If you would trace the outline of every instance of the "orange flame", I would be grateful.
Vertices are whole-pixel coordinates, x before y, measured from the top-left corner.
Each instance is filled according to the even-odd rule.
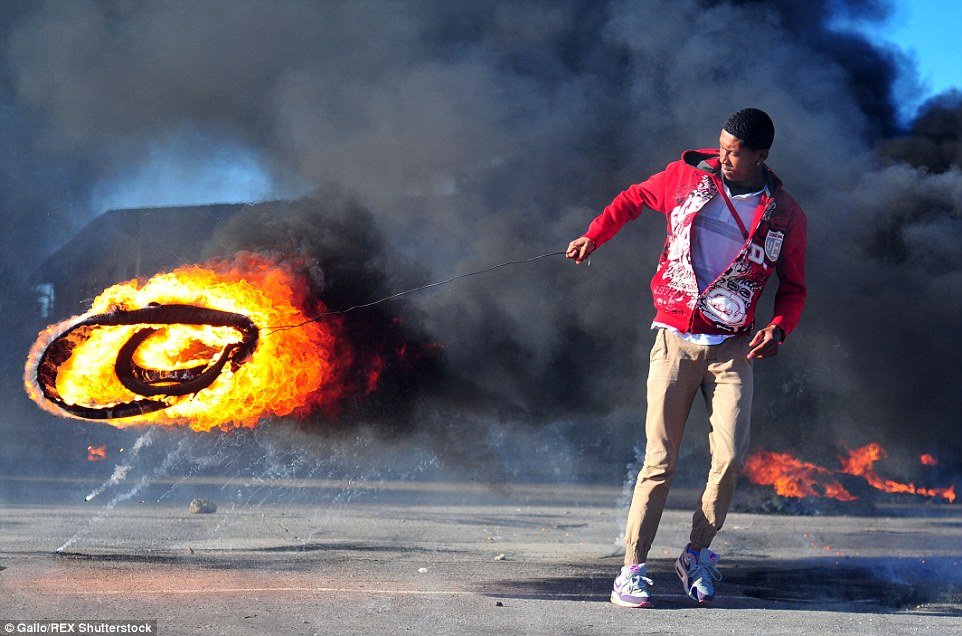
[[[935,457],[930,454],[922,454],[919,459],[921,464],[928,466],[934,466],[938,465],[938,461]]]
[[[951,502],[955,500],[954,486],[946,489],[930,488],[917,488],[913,483],[905,484],[879,477],[873,470],[874,463],[886,456],[886,452],[876,443],[872,443],[862,448],[849,452],[849,458],[841,460],[843,465],[842,472],[848,474],[862,477],[873,487],[888,493],[900,493],[915,494],[930,497],[942,497]]]
[[[771,485],[779,495],[799,498],[808,497],[826,497],[846,501],[856,500],[832,475],[845,474],[863,478],[872,487],[888,493],[904,493],[932,497],[940,497],[952,503],[956,498],[954,484],[947,488],[925,488],[881,478],[874,470],[875,463],[886,456],[884,449],[876,442],[848,452],[848,457],[840,457],[841,469],[833,470],[800,460],[786,453],[774,453],[760,449],[746,459],[744,473],[751,482],[760,485]]]
[[[774,453],[763,450],[759,451],[747,458],[743,472],[752,483],[763,485],[772,485],[779,495],[799,498],[824,496],[844,501],[856,500],[838,481],[831,477],[833,471],[807,462],[803,462],[786,453]]]
[[[42,407],[58,415],[75,417],[45,400],[35,381],[36,366],[47,345],[81,318],[111,311],[143,308],[152,303],[194,305],[248,316],[261,331],[252,357],[234,370],[226,366],[214,383],[192,395],[165,398],[168,408],[134,417],[107,421],[118,427],[146,424],[187,425],[196,430],[255,426],[260,419],[274,415],[302,414],[319,405],[333,410],[344,390],[340,377],[351,362],[351,351],[337,340],[341,324],[335,316],[320,322],[304,322],[324,308],[312,305],[304,291],[308,287],[290,267],[250,253],[241,253],[232,261],[188,266],[141,281],[130,281],[110,287],[96,298],[89,313],[52,326],[41,333],[30,354],[25,375],[26,392]],[[121,384],[113,366],[119,349],[142,325],[124,325],[96,329],[89,339],[75,346],[59,368],[57,391],[66,403],[97,407],[122,403],[139,397]],[[181,324],[164,326],[137,350],[137,362],[145,368],[166,369],[186,368],[209,363],[219,352],[239,338],[235,330],[223,327]],[[302,326],[278,330],[273,328],[291,325]]]
[[[89,445],[87,448],[88,453],[87,458],[88,461],[101,461],[106,459],[106,445],[99,446],[95,446]]]
[[[376,389],[385,365],[385,361],[383,356],[376,356],[373,361],[367,375],[367,379],[365,385],[365,394],[373,393]]]

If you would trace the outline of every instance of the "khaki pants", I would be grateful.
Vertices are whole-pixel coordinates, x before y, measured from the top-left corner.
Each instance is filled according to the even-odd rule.
[[[701,391],[708,411],[711,464],[707,483],[693,518],[690,542],[697,547],[708,547],[725,520],[748,447],[750,435],[750,413],[753,389],[752,361],[747,358],[749,335],[735,336],[718,345],[706,346],[691,344],[664,329],[659,329],[651,352],[647,388],[646,447],[644,464],[636,483],[628,517],[625,538],[626,547],[625,564],[645,563],[663,512],[674,473],[685,426],[696,393]]]

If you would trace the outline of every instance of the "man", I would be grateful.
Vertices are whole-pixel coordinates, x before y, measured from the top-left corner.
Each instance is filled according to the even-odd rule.
[[[580,264],[646,207],[666,215],[668,235],[651,287],[656,313],[652,327],[658,331],[651,353],[647,386],[646,447],[644,464],[637,479],[627,521],[625,564],[614,583],[610,601],[623,607],[652,607],[646,561],[666,502],[686,421],[696,393],[702,392],[709,416],[710,472],[693,519],[690,541],[674,565],[687,595],[702,606],[713,601],[719,556],[708,548],[725,520],[748,447],[753,383],[753,360],[773,357],[798,322],[805,301],[804,260],[807,226],[805,214],[765,163],[774,137],[774,127],[766,112],[751,108],[732,114],[721,130],[718,149],[689,150],[663,171],[624,191],[592,222],[584,235],[571,242],[565,255]],[[774,272],[778,280],[773,319],[752,335],[756,306],[764,285]]]

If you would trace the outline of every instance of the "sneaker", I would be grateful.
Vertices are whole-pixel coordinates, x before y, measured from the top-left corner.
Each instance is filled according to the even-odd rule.
[[[701,605],[708,605],[714,600],[714,592],[713,581],[722,581],[722,576],[716,566],[720,559],[719,555],[706,548],[701,549],[700,554],[697,556],[688,551],[687,545],[675,564],[675,570],[681,580],[686,594]]]
[[[650,597],[648,586],[653,585],[653,581],[646,576],[646,564],[641,564],[637,565],[624,566],[614,581],[613,590],[610,598],[611,602],[622,607],[637,608],[649,608],[653,607]]]

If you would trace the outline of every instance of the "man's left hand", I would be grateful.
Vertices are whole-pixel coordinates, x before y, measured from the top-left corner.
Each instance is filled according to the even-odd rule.
[[[770,325],[758,331],[749,343],[750,350],[747,356],[750,359],[760,359],[773,357],[778,354],[779,347],[785,335],[780,326],[776,325]]]

